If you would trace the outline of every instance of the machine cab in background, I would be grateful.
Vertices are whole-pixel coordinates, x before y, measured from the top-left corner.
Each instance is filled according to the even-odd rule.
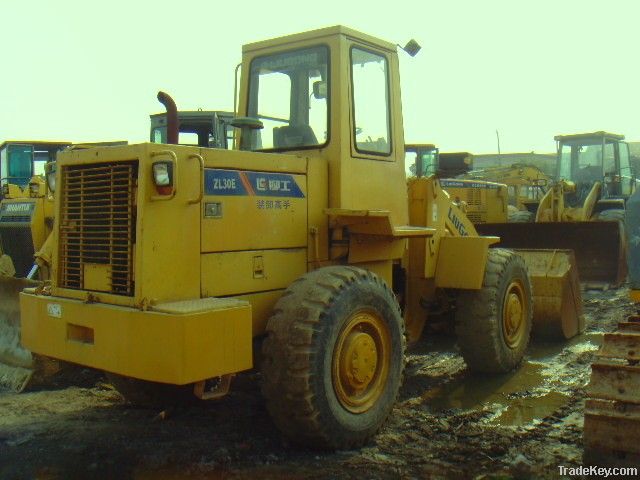
[[[583,200],[596,181],[602,183],[601,199],[620,199],[624,201],[632,194],[636,187],[637,182],[631,170],[629,148],[622,135],[600,131],[598,132],[556,136],[558,157],[557,164],[557,178],[571,181],[576,184],[576,194],[578,201]]]
[[[12,185],[22,189],[29,184],[29,182],[34,175],[45,175],[45,164],[54,160],[57,152],[71,145],[71,142],[11,141],[5,141],[0,146],[0,199],[7,195]]]

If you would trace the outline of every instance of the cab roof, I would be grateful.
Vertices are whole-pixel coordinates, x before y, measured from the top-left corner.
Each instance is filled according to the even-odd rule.
[[[341,35],[354,39],[391,52],[396,52],[396,45],[369,35],[341,25],[333,26],[279,37],[272,39],[245,44],[242,49],[243,53],[254,52],[259,50],[292,43],[332,36]]]
[[[624,140],[624,135],[616,134],[603,131],[596,131],[596,132],[573,134],[563,135],[556,135],[553,140],[560,141],[565,141],[580,140],[597,137],[603,137],[607,139],[616,140]]]
[[[63,147],[70,146],[73,142],[63,141],[52,141],[30,140],[6,140],[0,144],[0,150],[11,144],[22,145],[31,145],[35,148],[40,147],[44,149]]]

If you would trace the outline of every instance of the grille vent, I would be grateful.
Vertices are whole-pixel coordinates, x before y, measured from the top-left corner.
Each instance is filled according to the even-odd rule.
[[[106,290],[113,294],[133,296],[134,288],[133,255],[136,219],[135,201],[138,167],[137,162],[117,162],[86,165],[68,165],[63,168],[62,175],[59,255],[60,261],[59,286],[72,289],[85,289],[85,266],[89,265],[101,267],[106,276]]]

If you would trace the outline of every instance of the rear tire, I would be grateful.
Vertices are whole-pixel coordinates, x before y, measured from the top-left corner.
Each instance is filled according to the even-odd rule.
[[[279,429],[293,441],[317,448],[348,449],[363,445],[382,427],[396,400],[402,380],[405,347],[404,328],[399,306],[393,293],[383,280],[368,271],[353,267],[333,266],[319,269],[305,275],[292,284],[277,303],[267,327],[268,337],[264,340],[262,370],[264,394],[268,410]]]
[[[490,248],[482,288],[478,290],[467,290],[458,295],[456,317],[456,331],[461,352],[469,368],[474,371],[488,373],[504,373],[512,370],[521,362],[529,341],[532,322],[532,292],[527,270],[523,259],[512,250]]]
[[[508,219],[508,223],[530,223],[535,220],[535,216],[532,212],[525,210],[520,210],[509,214]]]
[[[120,394],[126,402],[136,406],[145,407],[163,407],[196,403],[199,399],[193,394],[193,384],[178,386],[136,379],[112,373],[105,372],[108,381]]]

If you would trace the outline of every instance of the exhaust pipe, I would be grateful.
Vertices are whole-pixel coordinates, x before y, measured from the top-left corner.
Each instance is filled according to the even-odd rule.
[[[179,130],[179,124],[177,108],[175,103],[171,96],[163,91],[159,91],[157,96],[158,101],[164,105],[167,113],[167,144],[178,144]]]

